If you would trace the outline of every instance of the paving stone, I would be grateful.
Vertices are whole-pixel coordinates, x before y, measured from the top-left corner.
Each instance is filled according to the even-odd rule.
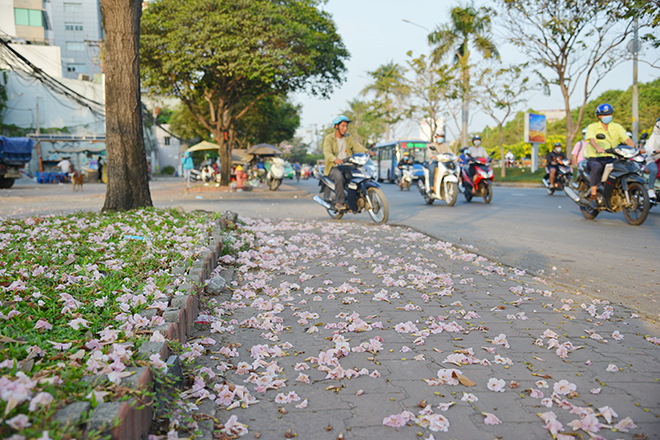
[[[404,411],[419,412],[418,402],[425,400],[450,421],[449,432],[433,432],[436,439],[552,438],[537,414],[552,410],[565,425],[579,416],[554,404],[550,409],[525,393],[547,374],[549,388],[540,389],[549,398],[556,383],[563,379],[576,384],[578,395],[568,400],[572,405],[593,408],[609,405],[622,417],[629,416],[643,428],[615,435],[627,440],[640,431],[654,439],[653,424],[660,409],[659,395],[660,377],[660,348],[643,339],[646,334],[660,335],[660,325],[631,317],[630,311],[614,303],[611,319],[597,319],[585,309],[594,303],[597,315],[603,313],[606,305],[528,275],[515,276],[513,270],[450,248],[411,230],[388,226],[370,227],[348,222],[258,222],[254,223],[257,247],[264,257],[246,273],[237,264],[227,296],[201,298],[200,309],[212,314],[215,307],[224,309],[239,323],[252,317],[274,316],[282,320],[282,329],[249,329],[235,325],[234,333],[209,334],[209,325],[199,326],[192,338],[212,337],[218,341],[195,365],[214,369],[222,361],[234,366],[241,362],[253,363],[249,350],[254,345],[292,344],[288,356],[264,359],[284,369],[276,376],[287,380],[285,388],[258,393],[231,369],[224,373],[228,382],[246,385],[260,403],[226,412],[220,405],[216,412],[223,422],[233,414],[264,438],[281,438],[289,427],[301,438],[335,438],[340,432],[348,439],[393,439],[427,437],[432,432],[413,424],[396,429],[383,426],[383,418]],[[351,352],[337,360],[344,369],[379,371],[381,376],[333,380],[308,359],[310,384],[297,383],[293,365],[333,348],[333,335],[340,334],[353,348],[381,337],[383,349],[375,353]],[[420,334],[396,332],[395,325],[411,321],[421,332],[433,327],[429,317],[445,325],[456,323],[465,331],[423,335],[423,346],[415,343]],[[422,380],[437,377],[438,370],[456,368],[477,384],[473,386],[431,386]],[[354,312],[370,324],[381,321],[383,328],[364,332],[347,332],[337,328]],[[548,329],[558,333],[558,343],[585,347],[573,350],[562,360],[541,335]],[[445,361],[456,351],[473,349],[475,359],[491,361],[491,365],[465,364],[459,366]],[[295,409],[295,403],[277,405],[275,395],[294,391],[309,402],[306,409]],[[244,299],[245,307],[227,308],[239,301],[229,296],[250,289],[255,280],[265,280],[255,297]],[[221,347],[240,342],[239,357],[227,359],[217,353]],[[505,379],[506,391],[500,394],[486,389],[489,378]],[[482,412],[493,412],[503,421],[502,425],[484,425]],[[319,313],[319,317],[301,325],[295,313]],[[451,296],[432,295],[444,289],[448,273],[453,284]],[[374,300],[374,293],[400,294],[388,302]],[[510,349],[491,343],[500,334],[506,335]],[[464,392],[475,394],[480,399],[472,404],[461,401]],[[607,344],[591,339],[585,330],[594,331],[608,340]],[[511,359],[512,365],[496,364],[495,354]],[[616,374],[604,371],[611,362],[624,369]],[[438,410],[438,403],[456,401],[447,412]],[[271,302],[271,308],[257,309],[254,300]],[[611,335],[617,329],[625,338],[617,342]],[[601,395],[590,394],[589,389],[602,387]],[[607,430],[600,433],[607,438],[616,437]],[[520,384],[516,389],[507,387],[513,380]],[[543,348],[533,344],[542,337]],[[214,273],[227,273],[221,266]],[[489,272],[502,269],[505,275]],[[271,314],[273,306],[283,309]],[[327,387],[339,387],[337,394]],[[443,275],[432,280],[429,274]],[[405,345],[412,351],[400,352]],[[413,360],[422,353],[424,360]],[[357,291],[344,293],[339,288]]]

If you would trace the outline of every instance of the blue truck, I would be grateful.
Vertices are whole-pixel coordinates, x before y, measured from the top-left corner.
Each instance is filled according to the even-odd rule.
[[[12,138],[0,136],[0,189],[7,189],[12,187],[16,179],[20,178],[20,170],[32,159],[32,151],[35,141],[28,138]]]

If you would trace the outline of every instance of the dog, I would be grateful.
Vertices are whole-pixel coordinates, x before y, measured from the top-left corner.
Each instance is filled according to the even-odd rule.
[[[72,173],[73,191],[77,191],[78,190],[82,191],[85,177],[84,174],[82,174],[76,171]]]

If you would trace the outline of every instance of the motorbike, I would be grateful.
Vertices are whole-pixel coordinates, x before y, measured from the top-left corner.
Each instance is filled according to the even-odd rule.
[[[413,181],[413,170],[412,165],[401,165],[400,169],[401,171],[401,175],[399,180],[399,184],[400,190],[404,191],[404,189],[409,191]]]
[[[448,153],[443,153],[438,156],[438,162],[435,171],[434,184],[434,188],[429,188],[429,183],[430,179],[428,166],[426,164],[423,170],[425,178],[418,180],[418,189],[427,204],[432,204],[437,199],[444,200],[447,206],[454,206],[458,196],[459,168],[457,162],[458,158],[454,154]]]
[[[493,192],[492,187],[492,183],[494,175],[491,165],[492,158],[474,158],[469,155],[465,149],[461,150],[465,155],[467,159],[466,163],[461,168],[461,178],[462,190],[466,201],[470,202],[474,196],[479,196],[483,197],[485,203],[491,203]],[[474,176],[470,177],[470,168],[474,167]]]
[[[656,179],[653,188],[648,188],[654,190],[656,196],[655,199],[649,198],[650,207],[652,208],[656,206],[660,205],[660,177]],[[644,179],[648,182],[649,173],[646,167],[645,161],[641,165],[641,167]],[[660,160],[656,161],[656,162],[660,168]],[[658,175],[660,176],[660,172]]]
[[[344,174],[344,188],[335,188],[334,182],[328,177],[322,174],[319,176],[320,195],[313,196],[313,200],[325,208],[332,219],[341,219],[345,213],[350,212],[356,214],[366,210],[373,221],[377,224],[383,224],[387,222],[389,214],[388,203],[380,186],[374,178],[376,170],[369,153],[355,153],[345,163],[336,167]],[[347,210],[339,210],[335,207],[336,201],[336,191],[346,191]]]
[[[558,159],[558,170],[555,176],[555,188],[550,188],[550,171],[548,167],[546,167],[546,174],[543,179],[543,182],[546,188],[548,195],[553,195],[556,190],[563,190],[565,186],[570,185],[572,177],[572,172],[570,166],[570,161],[567,159]]]
[[[564,191],[573,201],[579,205],[582,215],[587,219],[594,219],[601,211],[614,212],[623,212],[627,222],[632,225],[642,225],[647,218],[650,208],[650,202],[646,182],[641,174],[641,168],[634,159],[640,151],[622,144],[614,148],[605,148],[606,152],[613,155],[615,159],[612,163],[605,165],[600,183],[597,189],[597,197],[598,209],[592,209],[589,203],[590,191],[589,171],[587,169],[587,161],[581,161],[578,165],[578,171],[575,184],[576,190],[569,186],[564,187]],[[609,145],[603,133],[596,135],[597,142],[602,146],[603,142]]]
[[[281,184],[284,176],[285,166],[284,160],[278,157],[273,157],[271,160],[271,166],[268,172],[266,177],[266,181],[271,191],[276,191]]]

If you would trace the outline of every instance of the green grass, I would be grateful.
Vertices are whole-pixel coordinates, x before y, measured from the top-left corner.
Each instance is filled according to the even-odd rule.
[[[534,173],[532,173],[530,168],[506,168],[506,178],[501,178],[501,168],[497,167],[493,167],[494,177],[494,181],[499,182],[524,183],[534,183],[541,184],[543,177],[545,174],[545,168],[541,167]]]
[[[95,351],[107,356],[112,353],[114,343],[121,344],[133,351],[133,355],[123,361],[126,367],[147,366],[149,361],[136,358],[135,353],[140,344],[148,339],[148,327],[159,324],[158,315],[147,324],[126,325],[135,314],[155,304],[166,285],[183,281],[184,275],[173,277],[172,269],[196,258],[196,246],[205,244],[214,222],[207,214],[149,209],[122,213],[82,213],[57,217],[0,220],[0,362],[0,391],[7,392],[21,382],[30,384],[32,396],[9,405],[7,401],[0,399],[0,417],[6,420],[21,414],[28,416],[31,425],[19,433],[29,438],[39,437],[42,431],[49,431],[52,439],[81,438],[77,426],[62,430],[52,419],[54,411],[74,401],[92,400],[88,396],[92,390],[107,392],[106,401],[121,398],[117,393],[119,388],[102,375],[91,381],[81,379],[98,371],[90,371],[88,362]],[[41,392],[49,393],[54,399],[52,403],[29,410],[30,398]],[[18,432],[3,422],[0,426],[0,438],[6,438]],[[117,341],[103,342],[103,329],[117,330]],[[69,324],[78,317],[87,321],[78,328]],[[43,329],[35,324],[44,320],[53,328]],[[101,366],[106,366],[112,361],[104,359]],[[96,348],[86,343],[96,340]]]

